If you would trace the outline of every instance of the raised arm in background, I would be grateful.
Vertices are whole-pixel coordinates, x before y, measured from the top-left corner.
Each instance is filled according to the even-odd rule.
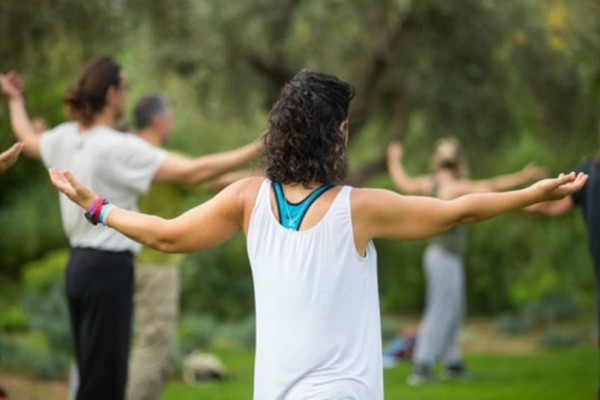
[[[470,180],[460,180],[459,184],[463,185],[462,189],[466,193],[471,193],[497,191],[503,191],[513,189],[519,187],[536,180],[542,179],[546,174],[545,169],[544,169],[533,164],[529,164],[519,171],[486,179]]]
[[[260,156],[263,147],[261,138],[252,143],[233,150],[212,154],[191,159],[187,159],[171,152],[158,170],[154,180],[187,184],[195,184],[210,179],[240,166],[251,160]],[[35,126],[30,119],[26,109],[23,97],[24,83],[21,77],[15,71],[0,75],[0,88],[8,100],[12,129],[17,139],[24,144],[24,152],[31,157],[40,159],[40,141],[41,135],[36,131]]]
[[[413,177],[406,174],[402,161],[403,161],[404,150],[403,146],[400,142],[394,141],[388,146],[387,155],[387,162],[388,170],[394,183],[402,193],[413,195],[432,195],[433,189],[433,178],[429,175],[424,175]]]
[[[9,108],[11,127],[18,141],[22,142],[24,146],[23,150],[26,155],[37,159],[41,159],[40,148],[40,135],[36,133],[31,121],[27,112],[22,94],[24,89],[24,81],[16,72],[12,71],[5,74],[0,74],[0,88],[3,94],[7,97]]]
[[[531,182],[545,177],[546,173],[544,169],[530,163],[518,172],[502,175],[487,179],[472,180],[461,178],[453,177],[449,185],[447,180],[443,181],[437,174],[441,174],[439,170],[430,175],[425,175],[414,177],[408,176],[403,168],[402,161],[404,151],[401,142],[392,142],[388,147],[388,169],[393,181],[400,191],[407,194],[418,195],[433,195],[436,180],[441,197],[446,198],[455,198],[467,194],[485,192],[492,192],[510,190],[524,185]]]
[[[218,176],[224,173],[232,170],[260,156],[263,150],[263,141],[260,139],[251,143],[233,150],[216,153],[191,159],[185,158],[171,152],[158,170],[154,178],[155,181],[172,182],[188,184],[195,184]]]

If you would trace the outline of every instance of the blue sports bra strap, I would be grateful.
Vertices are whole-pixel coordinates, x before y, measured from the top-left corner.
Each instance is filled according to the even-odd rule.
[[[305,216],[308,209],[313,203],[319,197],[325,192],[335,185],[329,184],[323,184],[312,192],[306,199],[302,201],[301,206],[301,211],[298,213],[301,215],[297,225],[296,230],[298,230]]]
[[[283,188],[280,182],[273,182],[272,184],[275,195],[278,211],[280,224],[288,229],[298,230],[305,215],[308,209],[317,198],[334,185],[330,184],[324,184],[317,188],[299,203],[291,203],[286,200]]]
[[[284,221],[282,212],[284,207],[285,198],[283,194],[283,190],[280,182],[273,182],[272,184],[274,191],[278,210],[279,220],[282,225],[284,225]]]

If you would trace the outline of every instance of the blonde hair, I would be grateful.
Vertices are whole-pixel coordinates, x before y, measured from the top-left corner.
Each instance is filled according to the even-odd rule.
[[[434,152],[431,161],[431,168],[434,173],[442,169],[450,169],[454,171],[458,177],[465,178],[468,172],[466,160],[464,156],[460,142],[456,137],[447,137],[436,140]]]

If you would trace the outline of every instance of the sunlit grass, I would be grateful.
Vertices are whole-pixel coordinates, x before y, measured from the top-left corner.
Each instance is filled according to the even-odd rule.
[[[536,353],[527,355],[499,355],[477,354],[467,357],[467,363],[473,373],[473,378],[465,382],[449,382],[441,381],[422,387],[408,387],[404,380],[411,369],[407,363],[385,371],[385,391],[386,399],[405,399],[418,400],[441,399],[464,399],[493,400],[532,399],[573,400],[594,398],[599,371],[597,350],[593,348],[578,348],[578,349]],[[208,400],[237,400],[252,399],[253,354],[247,351],[226,349],[213,351],[218,355],[233,374],[233,378],[225,382],[189,386],[179,382],[173,382],[167,388],[164,399],[169,400],[201,399]]]

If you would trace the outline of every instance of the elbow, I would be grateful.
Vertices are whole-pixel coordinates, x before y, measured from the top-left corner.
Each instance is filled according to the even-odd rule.
[[[187,185],[193,185],[201,182],[202,178],[199,173],[192,169],[181,171],[168,180],[174,183],[182,184]]]
[[[189,185],[194,185],[208,180],[218,175],[218,174],[214,173],[210,167],[195,167],[197,168],[192,168],[184,173],[181,178],[181,183]]]
[[[161,220],[156,223],[154,222],[152,231],[145,237],[141,238],[140,242],[149,247],[158,251],[166,253],[173,253],[177,252],[177,239],[178,235],[174,232],[170,225],[168,220]]]
[[[193,185],[201,182],[201,179],[200,179],[192,173],[188,173],[188,174],[183,175],[180,180],[180,183],[187,185]]]
[[[37,159],[41,158],[39,151],[37,151],[31,146],[29,146],[25,145],[25,146],[23,149],[23,154],[28,157],[30,158]]]
[[[165,253],[177,253],[176,244],[174,241],[167,238],[157,238],[147,242],[146,245],[158,251]]]

